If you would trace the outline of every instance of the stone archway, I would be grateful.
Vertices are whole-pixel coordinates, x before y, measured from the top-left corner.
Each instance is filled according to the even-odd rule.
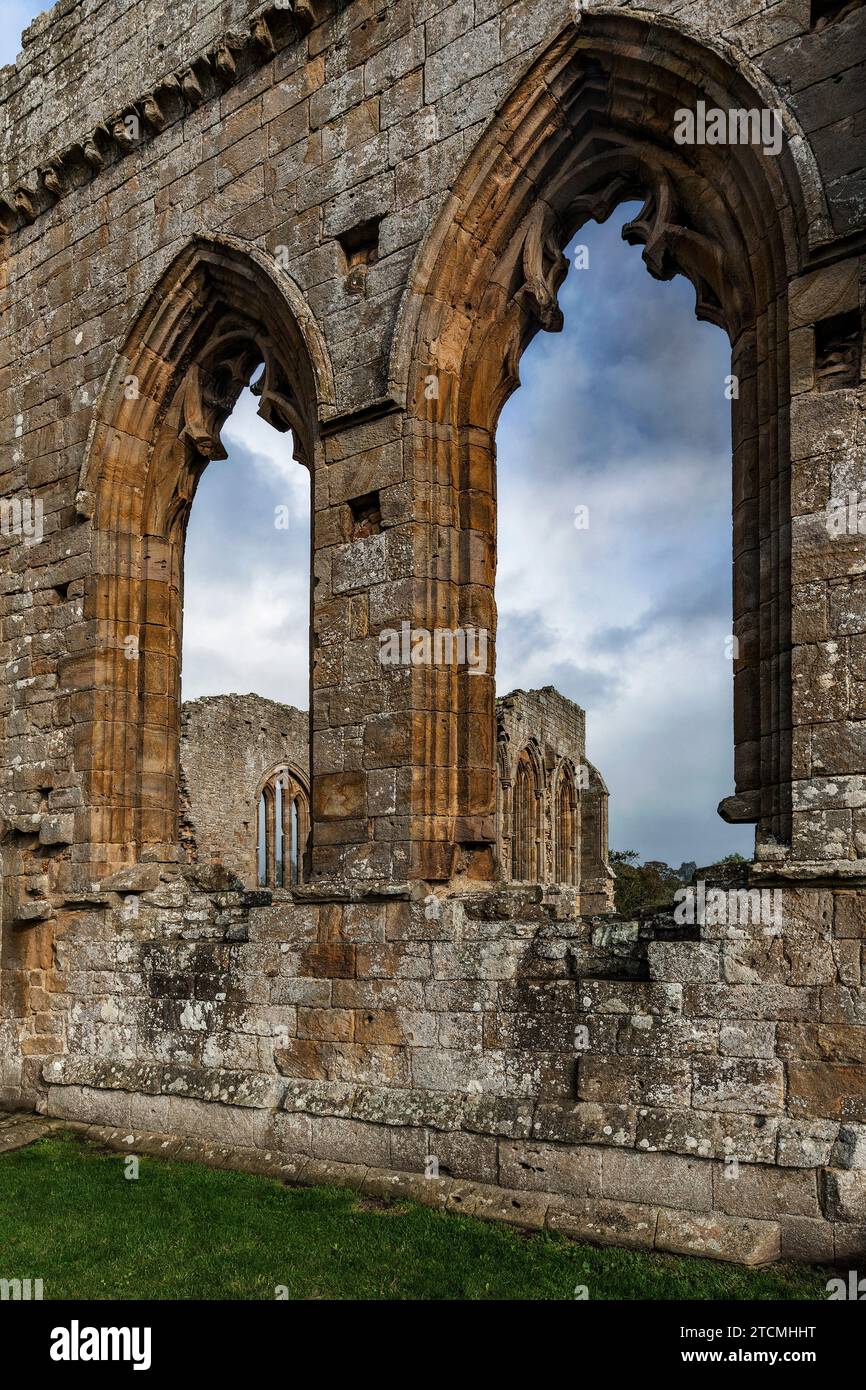
[[[756,145],[678,145],[676,111],[706,104],[747,110],[779,106],[764,80],[728,58],[719,45],[699,44],[673,22],[595,10],[558,36],[505,102],[459,177],[437,224],[418,256],[396,335],[391,367],[393,391],[407,397],[419,511],[436,519],[427,529],[425,615],[415,621],[432,627],[429,614],[447,614],[451,623],[496,629],[494,586],[496,533],[495,429],[502,406],[519,383],[519,358],[536,331],[562,327],[556,293],[568,267],[561,250],[590,217],[603,222],[622,201],[640,198],[643,210],[623,231],[627,241],[641,245],[649,273],[664,280],[682,272],[695,286],[697,315],[723,327],[729,336],[738,394],[733,403],[733,631],[739,648],[734,667],[735,791],[719,808],[723,817],[757,824],[758,847],[776,856],[792,839],[791,541],[787,285],[802,269],[811,241],[826,234],[826,216],[802,141],[787,115],[780,151],[773,157]],[[443,716],[426,722],[412,756],[416,766],[430,766],[418,812],[419,872],[432,878],[449,876],[462,850],[484,860],[497,798],[493,736],[494,662],[483,680],[455,671],[448,686],[419,671],[417,703]],[[428,731],[435,727],[442,747],[430,749]]]
[[[89,638],[87,649],[66,661],[61,679],[74,691],[76,768],[85,774],[87,792],[76,837],[83,848],[89,880],[139,859],[168,863],[177,858],[179,697],[183,554],[186,524],[198,481],[209,460],[225,456],[219,433],[242,390],[261,367],[253,389],[260,399],[259,414],[279,431],[292,433],[296,458],[311,469],[316,459],[318,413],[333,400],[333,380],[324,344],[298,291],[266,258],[227,240],[195,240],[171,263],[130,330],[101,396],[80,475],[76,506],[81,517],[90,520],[91,560],[83,603]]]
[[[552,776],[552,799],[554,882],[576,885],[580,882],[579,805],[576,787],[574,766],[567,760],[563,760]]]
[[[545,779],[543,759],[536,744],[530,742],[518,755],[514,780],[512,819],[513,824],[511,861],[513,879],[521,881],[533,881],[542,878],[543,828],[545,801]]]

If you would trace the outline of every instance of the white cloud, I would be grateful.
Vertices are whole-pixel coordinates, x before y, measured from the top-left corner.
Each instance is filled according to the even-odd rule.
[[[209,465],[201,481],[189,523],[185,556],[183,682],[184,700],[207,694],[252,691],[305,709],[309,702],[309,591],[310,481],[307,469],[292,459],[292,436],[279,434],[256,415],[256,398],[244,392],[222,434],[229,458]],[[276,526],[276,507],[288,508],[288,529]]]
[[[258,399],[248,390],[244,390],[222,432],[223,443],[231,456],[232,449],[244,449],[252,455],[255,472],[263,480],[279,480],[287,489],[286,498],[299,522],[304,516],[309,523],[310,509],[309,474],[293,457],[293,441],[290,433],[280,434],[258,415]]]

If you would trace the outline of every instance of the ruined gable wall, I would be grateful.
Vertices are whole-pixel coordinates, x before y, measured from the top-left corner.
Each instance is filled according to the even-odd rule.
[[[586,754],[585,741],[586,716],[584,710],[549,686],[538,690],[527,691],[516,690],[497,699],[497,720],[507,740],[509,766],[513,777],[518,755],[532,738],[536,741],[544,757],[547,770],[551,771],[560,757],[570,760],[576,770],[584,762]]]
[[[267,773],[284,762],[309,777],[309,718],[306,712],[254,695],[231,694],[188,701],[183,704],[180,751],[182,780],[185,796],[181,833],[192,863],[218,863],[239,877],[249,889],[257,886],[257,826],[258,792]]]
[[[506,880],[512,877],[512,845],[513,789],[520,752],[531,745],[542,764],[540,863],[539,879],[547,884],[556,882],[557,792],[559,766],[564,761],[573,764],[577,810],[577,910],[591,915],[613,910],[613,877],[608,865],[607,789],[597,769],[586,759],[586,713],[551,686],[538,690],[517,690],[497,699],[498,777],[498,823],[500,872]]]

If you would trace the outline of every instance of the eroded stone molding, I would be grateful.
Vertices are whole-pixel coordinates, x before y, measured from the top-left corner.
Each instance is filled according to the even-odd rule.
[[[244,74],[267,63],[280,49],[303,36],[323,18],[327,0],[281,0],[265,5],[245,33],[227,32],[213,47],[190,63],[163,78],[153,89],[107,117],[80,141],[48,156],[30,178],[0,192],[0,236],[6,236],[31,223],[71,191],[93,178],[109,165],[136,150],[191,111],[220,94]]]
[[[180,437],[188,441],[203,458],[210,460],[227,458],[220,436],[221,429],[233,409],[242,390],[248,385],[260,402],[258,414],[279,433],[294,432],[297,440],[295,457],[309,463],[309,455],[303,444],[308,428],[303,407],[287,378],[286,372],[279,359],[279,351],[269,336],[247,320],[239,318],[222,325],[199,359],[189,367],[182,390]],[[251,385],[251,376],[260,365],[261,370]]]
[[[335,375],[324,337],[298,285],[270,256],[250,244],[225,235],[209,238],[195,237],[171,262],[159,284],[154,286],[130,324],[124,344],[106,376],[94,408],[94,416],[79,474],[76,502],[77,514],[85,519],[93,515],[99,454],[104,430],[112,418],[136,416],[139,401],[158,380],[151,364],[146,371],[136,373],[135,344],[151,333],[159,351],[168,335],[177,333],[174,309],[182,305],[190,312],[199,296],[208,292],[202,269],[212,265],[211,285],[231,267],[238,302],[247,312],[257,293],[250,281],[269,282],[269,290],[259,289],[263,303],[285,305],[303,344],[302,355],[308,356],[315,385],[314,395],[319,417],[325,419],[333,415],[336,402]],[[241,373],[248,367],[247,375],[234,383],[239,394],[259,360],[265,367],[252,389],[261,399],[259,414],[281,432],[291,429],[299,460],[306,463],[309,456],[303,445],[312,423],[281,368],[275,338],[265,330],[266,314],[252,324],[246,311],[235,320],[235,329],[246,342],[247,352]],[[217,447],[216,437],[237,399],[235,394],[219,421],[204,422],[202,401],[202,439],[206,446]],[[214,356],[224,352],[225,324],[210,346],[199,354],[199,369],[206,358],[212,368]],[[130,405],[124,406],[128,384],[134,381],[135,394]],[[225,454],[214,453],[207,457],[218,458]]]
[[[568,262],[561,249],[563,237],[554,212],[540,201],[529,215],[522,247],[522,266],[524,282],[516,297],[537,319],[540,326],[548,332],[561,331],[564,320],[557,298],[558,289],[567,274]]]
[[[651,187],[640,213],[623,228],[623,237],[630,244],[643,245],[643,260],[656,279],[668,280],[678,273],[684,274],[696,289],[696,316],[728,331],[732,340],[736,341],[746,321],[748,301],[748,293],[736,254],[726,253],[723,241],[686,227],[684,215],[679,211],[672,178],[664,168],[652,170],[649,177]]]

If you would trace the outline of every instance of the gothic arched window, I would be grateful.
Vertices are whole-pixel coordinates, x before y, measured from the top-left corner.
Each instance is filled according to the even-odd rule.
[[[578,826],[577,801],[573,767],[565,761],[560,768],[556,786],[554,811],[555,865],[555,879],[557,883],[577,884],[577,830]]]
[[[309,793],[299,775],[284,765],[268,775],[262,788],[258,804],[257,842],[258,848],[258,884],[263,887],[288,887],[304,883],[304,868],[309,832]]]

